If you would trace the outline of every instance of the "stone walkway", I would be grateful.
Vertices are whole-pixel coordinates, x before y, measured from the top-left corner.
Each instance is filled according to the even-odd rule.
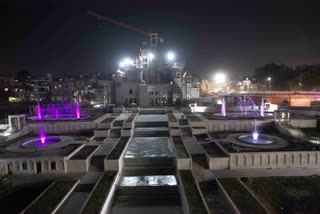
[[[106,114],[105,114],[93,121],[95,123],[100,123],[112,114],[108,113]]]

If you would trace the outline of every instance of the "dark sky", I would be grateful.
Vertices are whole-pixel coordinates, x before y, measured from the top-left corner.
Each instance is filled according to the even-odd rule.
[[[146,30],[160,33],[165,39],[165,48],[175,51],[180,59],[185,59],[188,71],[207,77],[219,68],[232,74],[241,75],[253,73],[255,67],[271,62],[293,65],[320,63],[320,14],[318,1],[271,0],[203,1],[168,1],[137,1],[133,0],[123,1],[114,1],[110,0],[100,1],[93,0],[87,1],[30,1],[0,0],[1,27],[0,36],[0,73],[9,73],[22,69],[26,69],[34,73],[80,73],[101,72],[110,73],[115,70],[120,59],[124,56],[135,56],[142,42],[147,37],[98,20],[86,14],[89,9]]]

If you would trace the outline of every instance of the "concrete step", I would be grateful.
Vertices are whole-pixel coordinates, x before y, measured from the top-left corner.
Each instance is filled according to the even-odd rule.
[[[174,167],[175,165],[175,159],[172,157],[156,157],[152,158],[124,158],[124,166],[127,167]]]
[[[142,122],[135,122],[135,127],[168,127],[168,122],[166,121],[146,121]]]
[[[170,195],[177,195],[179,194],[178,187],[177,185],[171,186],[167,185],[165,186],[117,186],[116,193],[116,195],[138,196],[148,196],[148,197],[153,196],[160,197],[158,196],[166,197]]]
[[[171,206],[176,205],[180,206],[181,201],[179,195],[168,195],[164,197],[163,195],[155,196],[154,194],[153,196],[149,195],[145,196],[141,195],[133,195],[135,196],[129,195],[116,195],[114,199],[114,206],[119,207],[145,207],[166,206]]]
[[[172,175],[176,174],[176,170],[175,167],[124,167],[122,172],[122,176],[135,176],[152,175]]]
[[[161,108],[157,109],[159,108],[152,108],[148,109],[139,109],[139,114],[165,114],[165,109]]]
[[[146,128],[136,128],[134,131],[134,136],[141,137],[162,137],[169,136],[169,131],[168,127],[148,127]]]

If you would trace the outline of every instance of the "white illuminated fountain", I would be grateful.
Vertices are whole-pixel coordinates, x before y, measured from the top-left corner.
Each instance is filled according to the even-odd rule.
[[[257,112],[255,103],[254,102],[252,98],[247,98],[245,95],[242,99],[242,97],[238,97],[236,103],[239,108],[239,111],[233,112],[227,112],[226,109],[226,102],[224,96],[222,100],[221,111],[220,113],[215,113],[214,115],[216,116],[230,118],[235,118],[239,117],[239,118],[243,117],[246,118],[246,117],[250,118],[255,117],[253,118],[266,117],[270,117],[274,114],[264,112],[264,100],[262,99],[261,107],[260,110],[260,114]],[[250,109],[252,110],[248,111],[250,107],[252,108]]]
[[[256,120],[254,122],[254,126],[253,130],[251,134],[232,134],[227,137],[228,140],[234,144],[244,147],[260,149],[275,149],[282,148],[287,146],[287,142],[281,138],[274,136],[269,135],[267,134],[263,134],[259,133]]]

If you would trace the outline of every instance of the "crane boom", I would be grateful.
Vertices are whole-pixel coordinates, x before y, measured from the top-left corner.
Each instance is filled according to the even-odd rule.
[[[89,10],[88,13],[88,14],[97,18],[113,24],[116,25],[120,26],[129,30],[131,30],[142,34],[149,37],[150,35],[151,34],[145,31],[128,24],[127,24],[123,22],[118,21],[109,17],[103,16],[100,15],[94,12]]]

